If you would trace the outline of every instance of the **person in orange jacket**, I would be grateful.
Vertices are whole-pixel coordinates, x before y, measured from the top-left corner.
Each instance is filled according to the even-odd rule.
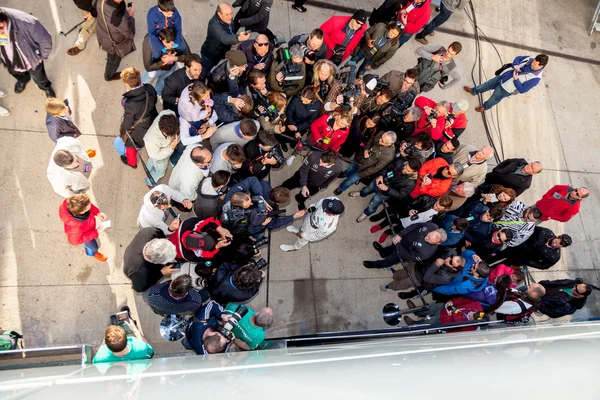
[[[556,185],[545,193],[541,199],[536,202],[536,207],[542,211],[541,221],[546,221],[551,219],[561,222],[567,222],[579,212],[581,201],[589,196],[589,191],[587,187],[574,188],[568,185]]]
[[[360,42],[367,28],[366,24],[367,18],[367,13],[363,10],[357,10],[351,17],[341,16],[333,16],[324,23],[320,27],[324,34],[324,41],[327,47],[327,53],[326,57],[337,65],[348,58]]]
[[[443,158],[435,158],[423,164],[419,171],[416,185],[410,195],[413,199],[425,194],[434,197],[438,197],[447,192],[451,185],[453,178],[460,175],[464,169],[462,164],[456,163],[449,165]]]

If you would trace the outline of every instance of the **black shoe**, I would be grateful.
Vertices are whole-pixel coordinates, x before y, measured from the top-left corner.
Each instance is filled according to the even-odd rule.
[[[46,97],[49,98],[55,98],[56,96],[56,94],[52,87],[48,88],[50,89],[45,90]]]
[[[375,268],[376,263],[372,261],[363,261],[363,266],[366,268]]]
[[[289,150],[289,148],[287,144],[286,143],[282,143],[281,146],[282,151],[284,152],[288,152]]]
[[[302,210],[306,209],[306,205],[304,204],[298,203],[297,206],[299,211]]]
[[[399,292],[398,295],[399,298],[405,300],[410,299],[417,295],[418,293],[415,289],[412,290],[408,292]]]
[[[137,165],[135,166],[133,166],[129,165],[128,161],[126,156],[122,155],[121,154],[120,158],[123,163],[128,166],[135,169],[136,167],[137,169]]]
[[[381,251],[383,250],[383,246],[376,241],[373,241],[373,246],[377,252],[381,255]]]
[[[374,214],[369,217],[369,221],[374,222],[376,222],[380,220],[381,219],[379,215],[380,214]]]
[[[22,81],[17,81],[17,82],[15,85],[14,92],[18,94],[23,92],[25,90],[27,83],[21,82]]]
[[[407,300],[406,304],[409,309],[415,309],[416,307],[416,306],[412,300]]]
[[[296,10],[302,13],[306,12],[308,10],[303,6],[296,6],[294,3],[291,7]]]
[[[333,193],[334,193],[334,195],[338,196],[342,194],[342,190],[338,188],[336,189],[335,189]]]

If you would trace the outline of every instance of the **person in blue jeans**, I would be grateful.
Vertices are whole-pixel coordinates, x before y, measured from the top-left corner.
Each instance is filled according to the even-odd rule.
[[[359,192],[351,192],[349,196],[354,197],[358,195],[364,198],[371,194],[375,194],[361,215],[357,218],[357,222],[362,222],[369,216],[375,213],[379,207],[386,201],[393,197],[395,202],[401,202],[408,198],[415,186],[418,175],[422,162],[420,158],[412,158],[405,161],[402,157],[398,157],[373,181]]]
[[[438,15],[431,20],[415,37],[415,40],[425,45],[429,43],[425,36],[433,36],[436,29],[441,25],[448,21],[454,12],[463,10],[469,2],[466,0],[442,0],[439,8],[440,8]]]
[[[525,56],[519,56],[515,58],[510,66],[502,70],[497,76],[478,86],[472,87],[464,86],[463,89],[473,95],[481,94],[487,91],[493,90],[492,96],[481,106],[476,107],[474,111],[481,112],[488,110],[496,105],[505,98],[515,94],[523,94],[529,91],[539,84],[543,75],[544,69],[548,62],[548,56],[544,54],[540,54],[535,57]]]

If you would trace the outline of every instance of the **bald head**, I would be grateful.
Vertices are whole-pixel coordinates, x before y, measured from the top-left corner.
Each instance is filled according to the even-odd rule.
[[[228,24],[232,22],[233,15],[233,11],[231,6],[227,3],[222,2],[218,4],[217,9],[217,13],[220,19],[224,22]]]
[[[494,154],[494,149],[490,146],[485,146],[483,147],[477,151],[473,157],[475,162],[479,162],[487,160],[493,156]]]
[[[523,168],[523,172],[524,172],[530,175],[534,175],[538,174],[543,171],[542,165],[539,161],[535,161],[528,164],[524,167]]]
[[[528,287],[527,292],[528,296],[533,299],[538,300],[542,298],[546,293],[545,287],[537,283],[533,283]]]

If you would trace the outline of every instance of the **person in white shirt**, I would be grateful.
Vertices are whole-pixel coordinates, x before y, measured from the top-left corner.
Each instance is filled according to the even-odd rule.
[[[180,129],[179,120],[174,112],[170,110],[163,110],[155,119],[153,123],[144,136],[145,147],[149,157],[146,164],[149,171],[155,184],[164,176],[168,167],[169,158],[170,158],[179,141],[178,135]],[[153,184],[147,176],[146,181],[146,185],[152,188]]]
[[[207,86],[200,82],[194,82],[183,90],[179,98],[178,109],[180,120],[180,138],[183,145],[187,146],[191,144],[198,143],[210,138],[218,128],[214,125],[218,119],[218,115],[212,108],[214,103],[211,97],[211,93]]]
[[[336,196],[332,196],[322,199],[308,208],[302,222],[300,230],[292,225],[290,225],[286,228],[288,232],[294,233],[298,237],[296,241],[293,245],[288,245],[284,244],[280,245],[280,249],[286,252],[298,250],[306,246],[308,243],[322,240],[334,233],[337,227],[339,218],[346,208]]]
[[[213,161],[210,167],[210,172],[213,173],[220,170],[226,171],[232,174],[242,167],[243,164],[246,159],[243,147],[238,144],[227,142],[214,149],[214,156]]]
[[[179,217],[174,219],[168,226],[165,222],[168,216],[168,211],[171,206],[171,199],[183,204],[185,208],[192,209],[192,202],[184,197],[182,193],[169,187],[161,183],[152,189],[144,196],[143,203],[138,216],[137,223],[139,229],[151,227],[161,229],[167,236],[178,230],[181,221]]]
[[[66,198],[79,193],[84,193],[89,190],[91,185],[88,179],[91,174],[93,167],[89,156],[80,141],[72,137],[65,136],[58,139],[56,145],[50,158],[47,170],[47,176],[55,192],[62,197]]]
[[[203,179],[208,176],[211,163],[213,158],[211,153],[205,148],[200,145],[196,145],[187,147],[172,172],[169,181],[169,187],[181,192],[185,198],[193,202],[196,200],[198,186]]]
[[[213,150],[220,146],[222,144],[227,142],[234,143],[244,146],[246,143],[255,138],[260,127],[258,121],[249,118],[245,118],[240,121],[233,122],[222,126],[210,137],[210,145]]]

